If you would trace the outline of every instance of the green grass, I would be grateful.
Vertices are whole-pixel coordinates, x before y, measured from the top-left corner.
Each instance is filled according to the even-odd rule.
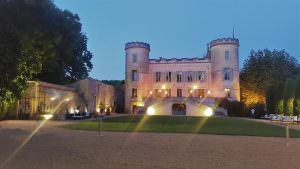
[[[209,118],[201,117],[184,117],[178,116],[174,117],[168,116],[125,116],[121,117],[110,118],[103,120],[102,125],[102,129],[105,131],[137,132],[152,132],[175,133],[191,133],[210,134],[231,135],[254,136],[277,137],[285,137],[285,128],[278,126],[271,125],[263,123],[252,121],[244,119],[234,118],[226,117],[228,118],[221,118],[213,117]],[[69,124],[64,126],[65,128],[77,130],[98,130],[98,121],[83,121],[77,123]],[[290,130],[290,137],[300,137],[300,131],[294,130]]]

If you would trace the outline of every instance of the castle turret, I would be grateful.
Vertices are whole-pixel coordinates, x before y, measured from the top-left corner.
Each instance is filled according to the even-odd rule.
[[[149,72],[149,59],[150,45],[146,43],[142,42],[129,42],[125,44],[126,57],[125,84],[125,108],[127,112],[133,112],[136,107],[143,107],[144,105],[144,99],[148,96],[149,92],[150,79]]]
[[[212,81],[213,83],[211,96],[215,97],[229,97],[235,100],[239,101],[240,99],[239,73],[239,55],[238,51],[239,45],[239,40],[235,38],[223,38],[221,39],[217,39],[210,42],[209,46],[212,65]]]

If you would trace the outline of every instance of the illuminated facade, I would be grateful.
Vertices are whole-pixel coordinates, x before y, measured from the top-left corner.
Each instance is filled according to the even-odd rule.
[[[18,109],[17,113],[20,117],[25,115],[32,118],[41,114],[54,114],[57,118],[62,119],[66,113],[83,112],[87,112],[94,113],[103,109],[112,111],[114,106],[115,99],[114,94],[114,90],[113,86],[104,84],[100,81],[90,78],[85,79],[69,85],[59,85],[45,82],[37,81],[29,81],[29,87],[26,92],[24,96],[19,100]]]
[[[125,107],[127,111],[136,113],[145,111],[150,107],[152,114],[166,114],[203,115],[204,111],[207,107],[212,106],[217,98],[223,98],[227,97],[233,100],[240,100],[239,73],[239,56],[238,52],[239,44],[239,40],[235,38],[224,38],[211,41],[207,47],[207,52],[205,56],[201,58],[197,57],[193,58],[172,58],[168,59],[160,57],[159,59],[149,59],[150,45],[143,42],[130,42],[125,44],[126,58],[125,93]]]

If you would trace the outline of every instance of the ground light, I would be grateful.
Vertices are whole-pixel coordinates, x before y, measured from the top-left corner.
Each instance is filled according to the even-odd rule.
[[[147,113],[146,111],[147,115],[154,115],[155,113],[155,109],[151,106],[147,108]]]
[[[206,108],[204,112],[204,116],[209,117],[213,115],[213,109],[209,107],[207,108]]]

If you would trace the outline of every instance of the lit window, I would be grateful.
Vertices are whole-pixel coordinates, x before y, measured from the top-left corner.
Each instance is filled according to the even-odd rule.
[[[182,89],[177,89],[177,96],[178,98],[182,97]]]
[[[230,89],[229,88],[225,88],[224,90],[226,94],[227,97],[230,97]]]
[[[194,93],[193,89],[188,89],[188,97],[193,97],[193,93]]]
[[[196,89],[195,92],[196,97],[204,98],[202,97],[206,96],[204,94],[204,89]]]
[[[171,89],[166,89],[165,92],[165,97],[171,97]]]
[[[162,90],[160,89],[155,89],[155,97],[161,97]]]
[[[225,51],[225,60],[229,60],[229,51]]]
[[[133,54],[132,57],[132,59],[133,63],[137,63],[137,54]]]
[[[134,88],[132,90],[132,98],[137,98],[137,90],[138,89]]]
[[[132,81],[138,81],[138,74],[137,70],[132,70]]]

